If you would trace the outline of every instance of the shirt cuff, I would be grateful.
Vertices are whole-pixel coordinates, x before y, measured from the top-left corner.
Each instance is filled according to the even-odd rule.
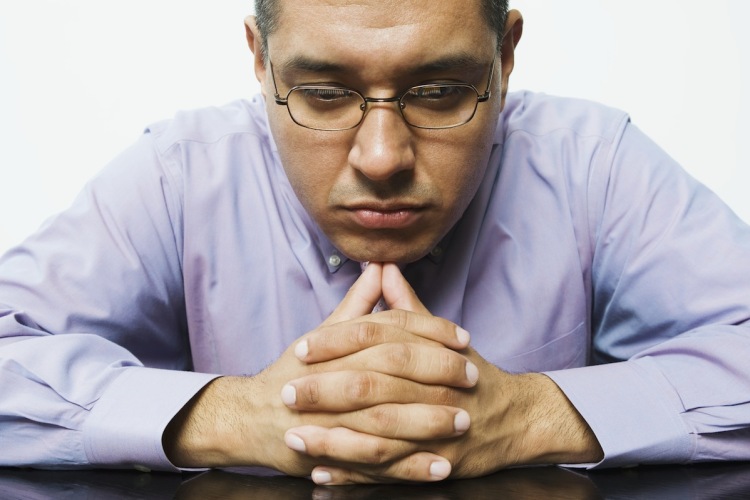
[[[677,394],[658,369],[655,362],[650,357],[625,362],[555,371],[545,373],[557,384],[592,429],[604,452],[604,459],[597,464],[564,464],[569,467],[622,467],[633,466],[643,463],[680,463],[689,461],[695,449],[695,439],[681,418],[684,408]]]
[[[83,429],[84,448],[89,462],[97,467],[131,467],[141,470],[155,470],[181,471],[168,460],[162,445],[162,435],[167,425],[183,406],[217,375],[139,367],[126,368],[111,384],[95,405],[88,417]]]

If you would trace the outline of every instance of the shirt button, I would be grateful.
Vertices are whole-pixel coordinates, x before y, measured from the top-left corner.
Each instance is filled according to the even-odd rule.
[[[441,247],[437,246],[432,249],[430,253],[433,257],[439,257],[442,255],[443,251]]]
[[[331,255],[328,259],[328,263],[330,266],[337,267],[341,264],[341,260],[340,256],[333,254],[335,255]]]

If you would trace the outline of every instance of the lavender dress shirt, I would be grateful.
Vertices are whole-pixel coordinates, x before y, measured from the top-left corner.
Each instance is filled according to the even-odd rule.
[[[340,255],[300,205],[280,164],[260,97],[251,101],[179,114],[172,120],[155,124],[86,186],[71,208],[57,216],[0,260],[0,464],[48,467],[107,466],[174,470],[161,446],[162,431],[176,412],[209,381],[220,374],[255,374],[274,361],[296,338],[317,326],[335,308],[359,273],[359,264]],[[715,195],[694,180],[636,128],[622,112],[587,102],[520,92],[510,95],[497,127],[489,168],[478,192],[462,219],[430,254],[403,271],[430,311],[466,327],[479,354],[511,372],[544,371],[555,380],[594,430],[606,454],[601,466],[750,458],[750,230]]]

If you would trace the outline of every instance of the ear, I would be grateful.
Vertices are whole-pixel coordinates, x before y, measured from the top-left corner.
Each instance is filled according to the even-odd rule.
[[[523,30],[523,19],[518,9],[509,11],[500,47],[501,67],[501,104],[504,108],[506,93],[507,95],[509,78],[513,70],[514,66],[515,49],[520,40]]]
[[[262,46],[262,38],[258,29],[255,16],[247,16],[244,21],[247,41],[249,47],[253,55],[254,61],[254,68],[256,76],[261,85],[261,91],[264,98],[266,97],[266,66]]]

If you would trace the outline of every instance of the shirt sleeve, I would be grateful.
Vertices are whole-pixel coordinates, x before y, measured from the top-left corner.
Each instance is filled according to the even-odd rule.
[[[593,252],[592,281],[593,285],[592,334],[596,366],[548,373],[576,407],[597,436],[606,456],[599,466],[625,466],[646,463],[677,463],[693,461],[750,459],[750,254],[750,229],[718,197],[688,175],[681,168],[633,125],[628,124],[605,166],[592,172],[588,190]]]
[[[70,209],[46,222],[36,234],[0,258],[0,465],[53,468],[138,466],[156,469],[176,470],[164,454],[161,439],[163,430],[178,410],[215,376],[190,372],[191,366],[181,269],[181,215],[179,171],[173,166],[163,164],[148,132],[89,183]]]

